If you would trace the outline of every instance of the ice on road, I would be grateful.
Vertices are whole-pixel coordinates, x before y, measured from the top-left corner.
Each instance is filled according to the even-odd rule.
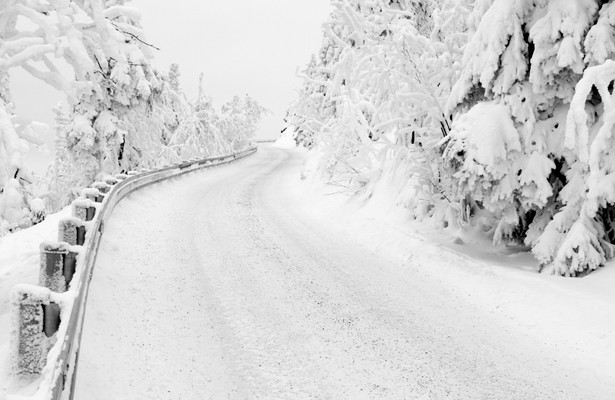
[[[544,399],[600,399],[604,392],[590,380],[576,379],[573,364],[560,361],[558,356],[531,338],[501,323],[498,317],[468,303],[420,273],[402,269],[393,257],[368,250],[350,235],[316,218],[320,201],[297,189],[303,156],[295,151],[264,147],[253,156],[230,165],[198,172],[141,190],[120,203],[105,230],[90,290],[77,376],[77,399]]]

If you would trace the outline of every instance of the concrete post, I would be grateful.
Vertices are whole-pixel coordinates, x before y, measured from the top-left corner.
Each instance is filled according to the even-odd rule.
[[[47,242],[40,245],[40,260],[39,285],[47,288],[55,292],[61,293],[66,291],[67,284],[64,274],[64,261],[65,255],[69,252],[67,243],[57,243]]]
[[[98,201],[99,198],[102,194],[98,189],[94,188],[86,188],[81,191],[81,197],[90,200],[94,202],[102,202],[102,200]]]
[[[83,221],[89,221],[93,220],[96,212],[96,208],[94,206],[94,201],[89,199],[77,198],[79,199],[74,200],[72,204],[73,210],[73,216]]]
[[[92,186],[93,188],[98,190],[103,195],[108,193],[111,187],[106,183],[104,182],[96,182],[92,184]]]
[[[76,270],[77,252],[70,251],[64,255],[63,266],[63,274],[65,278],[67,289],[71,283]]]
[[[11,338],[11,352],[12,364],[15,369],[13,373],[17,375],[39,375],[45,365],[50,343],[47,338],[55,333],[59,325],[59,306],[50,302],[51,293],[48,289],[30,285],[17,285],[11,295],[11,301],[13,308],[13,317],[17,328]]]
[[[110,176],[108,176],[104,178],[104,181],[107,185],[112,186],[113,186],[118,183],[118,179],[115,179],[117,178]]]
[[[85,235],[86,231],[84,222],[76,218],[67,218],[60,220],[59,226],[58,241],[67,243],[70,245],[83,245],[85,242]]]
[[[76,259],[77,253],[70,250],[68,243],[56,242],[45,242],[40,245],[40,262],[39,285],[61,294],[67,290],[71,282],[76,269]]]
[[[44,317],[43,324],[43,332],[47,338],[51,337],[58,331],[60,323],[60,314],[61,310],[59,304],[52,302],[48,304],[43,304],[43,313]]]

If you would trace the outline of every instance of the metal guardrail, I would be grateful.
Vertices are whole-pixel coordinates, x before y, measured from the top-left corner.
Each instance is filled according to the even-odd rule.
[[[105,225],[117,204],[130,193],[150,185],[191,172],[210,167],[228,163],[254,153],[258,150],[254,147],[244,151],[225,156],[183,162],[153,171],[121,176],[100,205],[78,203],[84,208],[81,214],[93,217],[90,222],[81,222],[85,229],[85,238],[77,233],[72,236],[76,237],[80,236],[84,248],[76,250],[74,245],[79,243],[63,243],[57,248],[47,245],[51,252],[68,254],[70,250],[77,254],[77,263],[74,277],[67,292],[59,294],[44,288],[38,288],[31,285],[22,285],[17,290],[18,302],[18,312],[33,310],[33,301],[38,301],[36,307],[43,308],[38,321],[34,321],[29,315],[31,326],[23,323],[17,328],[19,332],[36,330],[36,334],[42,337],[44,333],[49,337],[49,325],[46,320],[52,314],[49,310],[56,310],[60,304],[61,311],[54,311],[57,319],[58,313],[61,322],[54,326],[56,341],[46,354],[35,351],[35,357],[46,358],[45,366],[33,364],[31,355],[23,348],[32,348],[29,343],[21,343],[15,347],[15,352],[24,351],[28,359],[21,365],[34,365],[33,369],[42,371],[42,378],[37,397],[51,400],[72,399],[74,395],[79,350],[89,287],[92,277],[98,250]],[[31,368],[21,371],[27,374],[38,373]],[[67,221],[79,225],[80,221]],[[38,332],[41,328],[45,333]]]

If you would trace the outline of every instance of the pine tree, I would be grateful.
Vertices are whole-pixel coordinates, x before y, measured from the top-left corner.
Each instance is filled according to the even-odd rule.
[[[605,61],[613,55],[613,2],[599,2],[591,0],[555,1],[496,0],[475,9],[473,20],[478,22],[476,32],[465,50],[462,73],[449,99],[449,109],[461,115],[455,121],[444,152],[456,182],[457,198],[466,199],[473,213],[488,212],[493,220],[495,241],[522,241],[531,246],[545,273],[572,275],[601,266],[613,253],[612,234],[608,234],[612,214],[612,196],[595,185],[606,185],[610,171],[610,134],[600,134],[609,123],[610,85],[613,78],[611,66]],[[494,159],[480,158],[485,153],[498,154]],[[479,145],[480,138],[487,139]]]

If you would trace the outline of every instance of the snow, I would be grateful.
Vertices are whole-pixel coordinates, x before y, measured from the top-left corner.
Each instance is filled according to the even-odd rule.
[[[56,238],[59,220],[70,215],[70,207],[66,207],[61,212],[47,216],[44,222],[27,229],[0,238],[0,399],[5,399],[8,381],[7,361],[8,357],[9,338],[12,328],[9,295],[14,286],[20,284],[37,284],[39,279],[40,260],[39,247],[42,242],[48,241]]]
[[[273,146],[280,148],[295,148],[297,145],[291,134],[284,134],[278,138],[274,143]]]
[[[492,173],[510,157],[509,153],[521,150],[518,133],[511,119],[510,113],[505,105],[490,103],[479,103],[453,124],[453,131],[451,140],[459,140],[465,142],[466,164],[471,162],[482,164],[487,172]]]
[[[162,398],[390,398],[605,399],[615,397],[615,316],[614,269],[611,265],[579,280],[537,274],[532,256],[513,247],[491,247],[474,237],[455,238],[409,219],[406,211],[391,205],[389,193],[381,189],[366,205],[334,193],[336,189],[300,179],[304,152],[263,146],[256,155],[225,167],[208,170],[144,189],[119,204],[105,231],[91,287],[77,382],[77,398]]]

